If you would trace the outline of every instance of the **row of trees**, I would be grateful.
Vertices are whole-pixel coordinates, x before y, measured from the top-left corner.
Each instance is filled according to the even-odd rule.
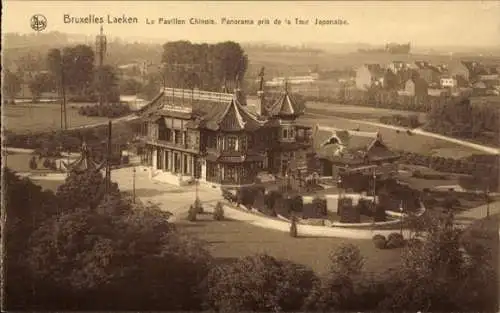
[[[50,49],[47,53],[45,61],[45,70],[24,71],[20,70],[17,72],[5,71],[3,92],[11,102],[19,93],[24,83],[30,90],[33,101],[38,101],[43,93],[53,92],[61,92],[63,85],[69,101],[91,102],[96,101],[98,92],[102,92],[105,102],[119,102],[118,76],[115,68],[109,65],[98,67],[94,66],[95,60],[95,54],[91,47],[87,45],[77,45],[75,46],[69,46],[62,49]]]
[[[213,310],[221,312],[255,311],[270,312],[307,310],[312,311],[410,310],[441,311],[492,311],[497,309],[497,293],[496,275],[491,266],[491,256],[485,246],[473,244],[477,241],[464,241],[459,231],[448,222],[430,219],[425,224],[429,235],[427,240],[417,245],[410,244],[402,251],[402,267],[375,277],[364,269],[365,260],[358,248],[352,245],[343,245],[331,254],[329,271],[320,276],[305,266],[266,255],[255,255],[223,263],[213,258],[198,241],[179,232],[167,222],[169,214],[139,204],[134,207],[129,198],[113,186],[108,193],[103,193],[104,181],[100,173],[71,174],[63,185],[55,193],[43,191],[27,179],[21,179],[6,169],[5,200],[8,219],[5,231],[6,241],[5,306],[11,310]],[[467,252],[467,257],[461,250],[462,246]]]
[[[86,45],[77,45],[63,48],[62,51],[59,49],[50,49],[47,55],[47,67],[49,72],[55,79],[58,89],[62,88],[66,88],[67,92],[75,98],[74,100],[87,101],[95,101],[97,94],[102,92],[105,102],[115,102],[119,101],[119,97],[118,80],[116,71],[112,66],[106,65],[99,67],[95,67],[95,54],[91,47]]]
[[[115,118],[127,115],[131,113],[131,110],[128,104],[124,103],[110,103],[112,104],[93,105],[89,105],[80,107],[78,111],[79,115],[89,116]]]
[[[236,82],[242,84],[248,65],[248,58],[239,44],[231,41],[214,44],[194,44],[188,41],[167,42],[163,47],[164,50],[161,59],[162,62],[165,66],[163,74],[164,82],[166,86],[178,88],[197,88],[205,90],[220,91],[225,84],[228,88],[234,88]],[[232,83],[232,86],[227,84]]]
[[[457,102],[450,102],[444,105],[432,107],[428,115],[428,122],[425,129],[433,132],[456,137],[481,141],[486,142],[497,146],[500,139],[499,134],[499,112],[496,106],[487,104],[481,105],[472,105],[470,99],[464,99]]]
[[[400,161],[405,164],[415,165],[428,167],[438,171],[443,172],[469,175],[469,178],[464,178],[460,181],[473,181],[473,184],[467,184],[467,188],[474,187],[481,190],[486,189],[494,190],[498,188],[499,184],[498,174],[498,157],[494,156],[486,160],[481,160],[481,158],[456,159],[425,155],[409,152],[400,151],[401,158]]]
[[[379,121],[382,123],[392,125],[410,128],[416,128],[420,126],[421,126],[418,115],[412,115],[406,116],[398,114],[394,114],[394,115],[380,117]]]

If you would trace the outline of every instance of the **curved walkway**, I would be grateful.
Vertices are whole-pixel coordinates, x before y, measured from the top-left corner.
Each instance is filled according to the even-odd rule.
[[[387,237],[390,233],[401,232],[397,229],[389,230],[352,229],[334,227],[320,226],[297,224],[299,236],[306,237],[328,237],[352,239],[372,239],[373,235],[380,234]],[[289,232],[290,228],[290,223],[285,221],[255,214],[234,208],[226,204],[224,206],[224,213],[227,218],[248,223],[252,225],[264,228],[271,229],[283,232]],[[405,238],[409,238],[410,232],[407,230],[403,230],[403,234]],[[207,209],[208,213],[214,206],[214,204],[209,203]]]
[[[136,167],[136,187],[137,197],[143,201],[155,204],[162,210],[171,212],[173,214],[170,220],[174,222],[186,216],[190,204],[194,202],[196,191],[194,186],[184,187],[179,187],[153,181],[149,179],[148,171],[141,167]],[[300,224],[298,227],[299,235],[309,237],[329,237],[357,239],[370,239],[376,234],[387,236],[391,233],[399,232],[399,229],[385,230],[361,229],[350,229],[335,227],[304,225]],[[290,226],[289,222],[260,215],[225,205],[224,210],[227,218],[244,222],[257,226],[284,232],[288,232]],[[466,227],[475,221],[486,217],[488,209],[487,205],[482,205],[456,215],[456,224]],[[112,179],[118,183],[121,190],[131,192],[133,188],[132,172],[133,167],[112,170]],[[200,186],[198,192],[200,198],[204,203],[207,213],[214,209],[216,201],[223,200],[220,191],[208,187]],[[27,173],[20,173],[37,180],[64,180],[67,176],[62,173],[57,173],[42,175]],[[500,215],[500,201],[489,204],[489,215]],[[404,237],[408,237],[409,231],[403,230]]]
[[[491,154],[500,154],[500,149],[492,147],[474,143],[467,141],[430,132],[417,128],[415,129],[411,129],[412,133],[415,134],[438,139],[450,142]],[[408,128],[385,124],[381,123],[362,120],[352,119],[335,116],[336,118],[352,122],[379,127],[390,129],[403,131],[407,131]],[[313,113],[306,113],[306,115],[311,116],[324,118],[325,115]]]

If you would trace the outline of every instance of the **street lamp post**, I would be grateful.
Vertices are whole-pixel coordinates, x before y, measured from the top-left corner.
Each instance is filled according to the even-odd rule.
[[[197,158],[196,159],[196,167],[194,173],[195,171],[195,202],[198,202],[199,200],[199,186],[198,188],[199,182],[199,177],[201,168],[200,168],[202,161],[201,159]]]
[[[487,213],[487,217],[491,216],[490,215],[490,207],[489,190],[489,186],[487,186],[485,194],[486,204]]]
[[[135,205],[136,201],[136,168],[134,165],[133,170],[133,202]]]
[[[402,236],[403,234],[403,221],[404,217],[403,212],[404,211],[403,206],[403,200],[401,200],[400,205],[401,220],[400,225],[400,232]]]
[[[69,167],[70,164],[70,148],[68,148],[67,163]],[[67,175],[68,177],[70,172],[68,169],[67,171]]]

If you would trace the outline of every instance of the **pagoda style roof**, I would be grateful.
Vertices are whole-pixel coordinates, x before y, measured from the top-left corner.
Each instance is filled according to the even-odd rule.
[[[313,146],[319,157],[335,162],[350,164],[354,164],[363,163],[367,161],[379,161],[396,159],[400,156],[393,152],[384,144],[380,135],[378,132],[364,132],[333,128],[316,125],[313,131]]]
[[[267,108],[267,111],[270,117],[292,117],[304,114],[305,106],[297,102],[292,95],[288,90],[288,83],[285,83],[285,89],[283,93],[279,97],[276,101]]]
[[[84,141],[82,144],[80,157],[78,159],[71,163],[62,162],[63,166],[69,171],[73,172],[82,173],[88,171],[98,171],[102,169],[105,165],[105,161],[99,163],[92,159],[90,151],[87,146],[87,145]]]
[[[150,120],[157,120],[163,117],[168,117],[179,118],[189,120],[186,127],[193,128],[204,128],[216,131],[253,131],[265,125],[265,121],[261,121],[258,117],[247,108],[245,98],[241,91],[237,89],[234,94],[167,88],[166,88],[157,97],[142,110],[141,115],[146,117]]]

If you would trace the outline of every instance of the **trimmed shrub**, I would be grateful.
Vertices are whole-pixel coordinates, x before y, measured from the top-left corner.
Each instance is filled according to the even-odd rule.
[[[407,241],[407,245],[411,247],[417,247],[421,245],[422,245],[422,241],[420,239],[414,238],[412,238]]]
[[[52,164],[50,159],[46,158],[45,158],[43,162],[43,167],[49,169],[51,168],[51,164]]]
[[[303,217],[306,218],[313,218],[311,219],[320,218],[325,218],[327,215],[326,199],[316,198],[314,198],[311,204],[304,205],[303,208]]]
[[[36,170],[38,166],[37,165],[37,161],[35,156],[34,156],[30,159],[29,164],[29,168],[32,170]]]
[[[386,248],[386,244],[387,242],[385,236],[378,234],[377,233],[372,239],[376,248],[380,249],[384,249]]]
[[[294,212],[302,212],[303,208],[303,200],[302,196],[296,195],[298,196],[295,196],[290,199],[290,210]]]
[[[193,205],[191,205],[188,211],[188,215],[187,219],[192,222],[197,220],[197,210],[195,206]]]
[[[275,203],[276,199],[283,198],[283,194],[277,191],[270,191],[265,197],[265,205],[269,208],[273,208]]]
[[[265,200],[265,196],[263,192],[258,192],[255,197],[252,207],[262,212],[265,210],[266,206]]]
[[[196,209],[196,213],[199,214],[203,213],[204,211],[202,203],[200,199],[198,198],[197,197],[194,203],[194,208]]]
[[[291,218],[290,235],[292,237],[296,238],[298,235],[297,222],[295,216],[292,216]]]
[[[360,212],[359,205],[353,206],[351,200],[350,204],[349,202],[344,202],[340,213],[340,222],[343,223],[359,223],[360,221]]]
[[[389,249],[400,248],[404,246],[405,242],[404,237],[399,233],[390,233],[387,239],[386,247]]]
[[[244,187],[246,188],[242,188],[237,191],[237,201],[238,203],[246,206],[249,207],[254,203],[255,196],[256,196],[258,192],[263,192],[263,188],[259,187]]]
[[[359,213],[366,216],[373,217],[375,209],[372,201],[368,199],[359,199],[357,206],[356,206],[359,211]]]
[[[224,211],[222,203],[219,200],[216,205],[214,209],[213,216],[214,220],[220,221],[224,219]]]
[[[290,209],[289,211],[288,199],[282,198],[278,198],[275,200],[274,207],[272,208],[275,213],[287,218],[289,217]]]
[[[375,212],[374,219],[375,222],[382,222],[386,221],[386,217],[385,208],[383,205],[379,204],[377,204],[375,208]]]
[[[124,155],[123,157],[122,155],[121,163],[126,165],[130,163],[130,159],[128,155]]]

